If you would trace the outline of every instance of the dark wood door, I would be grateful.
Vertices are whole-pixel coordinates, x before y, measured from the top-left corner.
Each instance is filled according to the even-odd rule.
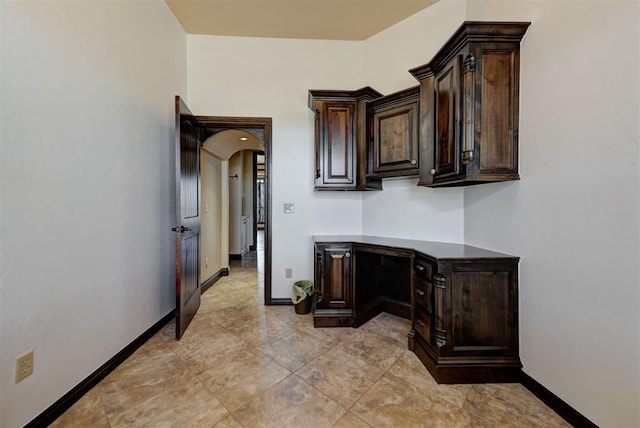
[[[447,285],[450,303],[449,314],[445,315],[445,322],[447,333],[447,343],[443,352],[449,355],[470,357],[475,356],[518,356],[517,263],[455,263],[447,274]]]
[[[369,103],[369,123],[372,158],[371,172],[379,177],[396,177],[414,175],[419,174],[419,164],[418,160],[419,152],[419,105],[420,87],[418,86],[381,98]]]
[[[180,339],[200,306],[200,206],[199,129],[198,123],[180,97],[176,96],[175,102],[176,116],[175,130],[176,160],[176,226],[174,230],[176,234],[176,339]]]
[[[459,143],[460,139],[460,129],[459,125],[460,119],[460,77],[461,57],[459,56],[452,60],[450,64],[435,77],[435,100],[436,120],[435,163],[434,180],[454,176],[460,173],[459,157],[460,153]]]
[[[351,309],[352,282],[351,277],[351,245],[328,245],[326,246],[319,246],[320,257],[317,259],[321,260],[319,268],[320,280],[316,307],[326,309]]]
[[[337,186],[354,185],[355,126],[356,101],[323,102],[320,111],[319,125],[322,164],[320,177],[316,178],[316,185],[325,186]]]

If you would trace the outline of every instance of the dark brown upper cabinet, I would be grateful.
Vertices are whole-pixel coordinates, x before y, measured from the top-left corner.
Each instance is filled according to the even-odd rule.
[[[315,164],[314,189],[319,190],[378,190],[382,189],[381,179],[374,177],[367,177],[367,171],[366,108],[367,102],[383,95],[369,87],[353,91],[329,90],[309,90],[309,107],[315,114]]]
[[[419,175],[419,108],[420,86],[417,86],[379,98],[367,104],[369,153],[368,172],[371,176],[380,178]]]
[[[519,84],[519,64],[520,42],[530,24],[529,22],[465,22],[438,52],[428,64],[409,70],[420,83],[420,179],[418,185],[433,187],[458,186],[519,179],[518,164]]]

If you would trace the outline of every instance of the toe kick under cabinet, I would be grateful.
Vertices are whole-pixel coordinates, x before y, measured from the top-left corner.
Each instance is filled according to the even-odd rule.
[[[508,255],[466,245],[368,236],[314,236],[316,287],[319,294],[314,312],[315,327],[359,326],[379,312],[389,312],[411,320],[411,328],[408,334],[408,347],[416,354],[438,383],[519,382],[521,368],[518,333],[518,257]]]

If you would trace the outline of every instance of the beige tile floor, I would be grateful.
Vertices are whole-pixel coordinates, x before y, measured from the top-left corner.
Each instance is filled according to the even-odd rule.
[[[383,313],[360,328],[314,329],[311,315],[296,315],[292,306],[265,307],[254,258],[243,263],[233,262],[230,277],[223,278],[202,296],[201,308],[181,341],[175,341],[173,322],[168,325],[57,420],[52,426],[59,427],[456,427],[553,427],[568,426],[563,420],[519,384],[438,385],[407,346],[408,321]]]

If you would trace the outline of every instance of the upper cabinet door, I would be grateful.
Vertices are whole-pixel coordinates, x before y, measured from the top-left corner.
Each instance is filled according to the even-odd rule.
[[[320,140],[324,143],[321,148],[320,175],[316,180],[316,184],[327,185],[350,186],[354,184],[354,162],[355,140],[355,119],[356,105],[355,101],[335,101],[333,102],[322,102],[319,111]]]
[[[419,105],[420,87],[416,86],[375,100],[368,104],[369,143],[370,159],[369,174],[381,177],[393,177],[417,175],[419,171]]]
[[[366,143],[366,108],[367,102],[383,95],[369,87],[353,91],[329,90],[309,90],[309,107],[315,114],[315,154],[314,189],[319,190],[381,190],[381,180],[366,176],[366,162],[367,158]]]
[[[459,158],[460,154],[459,145],[460,133],[459,128],[460,112],[459,103],[460,85],[460,58],[457,57],[435,77],[435,121],[436,127],[434,172],[433,170],[434,180],[458,175],[460,171],[460,165]]]

